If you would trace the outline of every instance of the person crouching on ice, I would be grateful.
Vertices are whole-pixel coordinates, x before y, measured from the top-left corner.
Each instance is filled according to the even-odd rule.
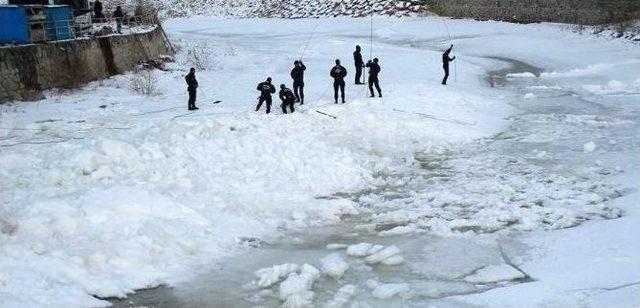
[[[281,107],[284,114],[287,114],[287,107],[289,107],[292,114],[295,110],[294,111],[295,96],[291,89],[287,88],[284,84],[281,84],[280,89],[279,96],[282,101],[282,103]]]

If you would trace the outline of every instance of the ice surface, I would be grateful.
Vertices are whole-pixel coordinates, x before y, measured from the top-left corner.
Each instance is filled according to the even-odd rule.
[[[487,283],[505,281],[525,278],[525,275],[516,269],[509,265],[505,264],[489,266],[480,269],[473,274],[468,276],[464,278],[464,281],[472,283]]]
[[[478,288],[472,284],[458,281],[428,281],[420,280],[422,281],[411,282],[410,285],[411,290],[414,291],[416,296],[431,298],[438,298],[458,294],[466,294],[476,292]]]
[[[372,295],[377,298],[382,299],[388,299],[395,296],[407,296],[410,291],[409,285],[405,283],[389,283],[387,284],[380,284],[375,287],[372,291]]]
[[[419,260],[408,264],[414,272],[428,278],[434,279],[434,278],[447,280],[462,277],[488,265],[500,264],[503,263],[501,254],[495,242],[488,239],[473,239],[458,238],[454,239],[444,239],[432,241],[429,245],[423,248],[423,253],[419,255]],[[446,258],[447,262],[440,262]]]
[[[637,92],[637,85],[635,90],[633,85],[629,85],[623,82],[616,80],[610,80],[607,84],[603,85],[583,85],[582,88],[586,91],[595,94],[604,95],[615,94],[632,93]]]
[[[484,234],[531,231],[533,252],[522,268],[538,281],[466,297],[463,301],[482,305],[519,306],[523,296],[534,297],[529,306],[559,303],[570,307],[578,296],[588,303],[609,299],[608,291],[595,298],[576,295],[575,288],[612,288],[639,280],[637,241],[627,237],[637,233],[638,220],[629,204],[637,204],[637,163],[630,160],[637,151],[637,106],[625,103],[639,92],[637,46],[627,42],[579,35],[553,24],[521,25],[489,21],[447,20],[456,39],[458,80],[445,87],[439,85],[442,36],[441,18],[376,19],[376,55],[383,62],[382,85],[388,95],[382,100],[370,100],[348,84],[348,104],[333,106],[326,70],[336,57],[349,58],[357,38],[369,32],[369,23],[358,19],[323,20],[306,53],[308,103],[294,115],[252,113],[256,94],[250,86],[271,75],[278,82],[288,82],[290,66],[317,22],[309,20],[237,20],[199,18],[168,20],[166,30],[178,42],[208,41],[218,57],[222,64],[213,71],[198,71],[200,112],[186,113],[184,88],[185,54],[181,53],[168,72],[158,72],[160,93],[150,97],[139,96],[128,89],[129,74],[94,83],[72,92],[46,92],[47,100],[2,105],[0,172],[3,189],[0,223],[0,306],[96,306],[108,304],[92,296],[124,296],[136,289],[177,283],[222,257],[244,252],[248,238],[258,241],[288,230],[337,223],[346,215],[383,211],[369,218],[363,232],[441,235],[417,258],[404,260],[413,273],[425,279],[456,279],[486,266],[504,263],[495,244],[481,241]],[[526,84],[524,93],[489,88],[484,82],[485,73],[502,65],[483,56],[511,57],[542,68],[541,78],[510,78],[509,82]],[[375,193],[388,184],[408,185],[409,179],[386,179],[389,174],[408,174],[423,163],[431,174],[410,193],[397,199]],[[375,192],[352,200],[334,197],[337,192],[349,194],[366,190]],[[290,304],[309,301],[309,292],[286,298]],[[385,247],[371,245],[357,256],[368,257]],[[584,142],[598,144],[597,151],[582,153]],[[614,207],[611,202],[625,193],[632,197]],[[622,288],[620,302],[632,302]],[[522,97],[530,92],[536,96],[523,103]],[[318,114],[316,110],[335,115],[337,119]]]
[[[593,141],[589,141],[583,145],[583,152],[588,153],[592,152],[596,150],[597,146]]]
[[[346,307],[351,298],[356,294],[357,290],[357,286],[350,284],[348,284],[343,286],[339,289],[331,300],[324,304],[323,308],[335,308]]]
[[[510,73],[506,75],[509,78],[534,78],[536,77],[533,73],[529,72],[525,72],[521,73]]]

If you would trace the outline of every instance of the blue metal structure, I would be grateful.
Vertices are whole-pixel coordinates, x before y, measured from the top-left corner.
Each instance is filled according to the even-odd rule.
[[[43,7],[44,13],[46,17],[46,26],[47,39],[48,41],[72,39],[73,35],[72,29],[73,23],[73,17],[71,7],[67,5],[48,5]]]
[[[25,44],[29,42],[29,36],[27,18],[26,10],[22,7],[13,5],[2,5],[0,8],[0,44]]]

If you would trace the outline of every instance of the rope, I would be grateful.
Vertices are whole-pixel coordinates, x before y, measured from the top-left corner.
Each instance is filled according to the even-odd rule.
[[[454,61],[454,82],[457,82],[457,62],[459,61]]]
[[[85,138],[79,138],[75,137],[65,138],[59,137],[59,140],[43,141],[24,141],[11,144],[4,144],[0,145],[0,147],[11,147],[21,145],[34,145],[53,144],[67,142],[71,140],[80,140]]]
[[[299,60],[302,60],[304,57],[306,51],[312,40],[319,25],[319,22],[316,22],[316,24],[313,29],[310,36],[305,44],[300,57]]]
[[[373,18],[374,12],[373,5],[370,0],[369,0],[370,14],[370,49],[368,61],[373,59],[373,41],[374,43],[373,34]],[[366,67],[363,70],[362,76],[363,80],[362,90],[360,91],[359,96],[364,96],[366,99],[369,95],[368,86],[368,81],[367,77],[368,73]]]
[[[429,114],[426,114],[418,112],[408,111],[393,108],[394,111],[403,113],[412,114],[418,115],[422,117],[434,120],[445,122],[457,124],[469,126],[474,126],[478,123],[474,122],[469,122],[458,120],[452,120],[439,118]]]
[[[373,56],[372,57],[373,51],[373,14],[374,16],[373,6],[371,3],[370,6],[371,10],[370,15],[370,55],[369,59],[371,60]]]
[[[335,116],[321,111],[315,110],[317,113],[328,116],[334,119],[337,119],[337,117]]]

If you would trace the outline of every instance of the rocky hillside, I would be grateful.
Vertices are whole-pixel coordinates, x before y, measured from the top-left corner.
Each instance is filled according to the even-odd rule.
[[[419,0],[350,0],[346,1],[326,0],[266,0],[264,5],[258,6],[252,13],[258,16],[263,17],[301,18],[306,17],[331,17],[346,16],[357,17],[368,16],[372,12],[377,15],[387,15],[404,16],[417,14],[423,10],[426,6],[425,1]]]
[[[368,16],[372,12],[377,15],[385,15],[404,16],[415,15],[426,10],[426,0],[421,0],[163,0],[152,2],[158,8],[162,15],[170,17],[198,15],[205,15],[248,18],[255,17],[293,18],[316,17],[329,17],[348,16],[357,17]]]
[[[160,0],[151,2],[150,3],[157,8],[162,16],[171,17],[181,17],[197,15],[202,15],[228,17],[252,17],[259,6],[260,0]]]

